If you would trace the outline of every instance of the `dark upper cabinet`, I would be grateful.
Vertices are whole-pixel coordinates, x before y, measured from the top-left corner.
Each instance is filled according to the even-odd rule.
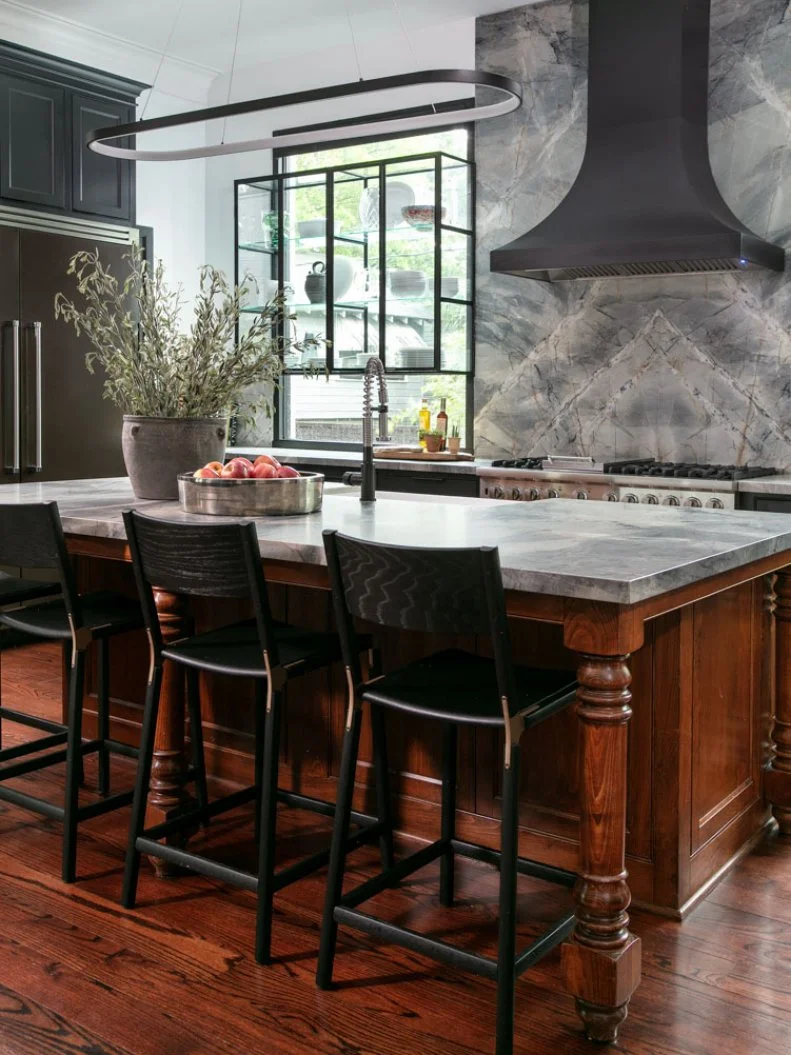
[[[7,76],[0,76],[0,105],[3,111],[0,126],[0,194],[3,198],[61,209],[66,206],[65,137],[65,90],[47,83]]]
[[[72,97],[72,206],[75,211],[133,221],[133,181],[134,173],[132,164],[95,153],[86,146],[87,139],[99,128],[128,123],[134,120],[134,109],[130,106],[95,96],[74,93]]]
[[[0,41],[0,198],[16,205],[135,223],[135,163],[104,157],[88,149],[85,142],[99,128],[134,121],[136,98],[147,85]]]

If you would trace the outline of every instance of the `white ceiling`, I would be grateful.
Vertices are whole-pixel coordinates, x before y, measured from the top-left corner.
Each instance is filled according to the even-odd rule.
[[[348,47],[351,38],[350,23],[363,42],[367,35],[393,33],[394,47],[407,49],[425,26],[487,14],[519,5],[519,0],[321,0],[1,0],[6,6],[47,17],[160,53],[167,47],[168,56],[221,73],[230,69],[239,3],[243,7],[237,65],[246,67],[269,57],[283,58],[337,46]]]

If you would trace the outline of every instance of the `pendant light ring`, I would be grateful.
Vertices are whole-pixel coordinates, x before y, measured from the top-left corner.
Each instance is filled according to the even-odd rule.
[[[423,71],[350,83],[239,102],[97,129],[86,143],[92,151],[106,156],[128,160],[163,161],[190,160],[280,147],[287,148],[381,134],[408,132],[446,126],[460,122],[474,122],[505,115],[522,104],[522,87],[518,82],[501,75],[478,70],[444,69]],[[129,136],[210,121],[264,112],[290,106],[329,101],[359,95],[435,84],[466,85],[498,91],[504,98],[478,106],[457,108],[445,111],[397,116],[360,117],[358,123],[338,127],[317,129],[241,141],[191,147],[175,150],[144,150],[119,145],[117,141]]]

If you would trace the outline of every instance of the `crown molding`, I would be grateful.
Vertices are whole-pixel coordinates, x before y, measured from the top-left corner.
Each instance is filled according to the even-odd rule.
[[[110,70],[135,80],[152,83],[160,63],[161,53],[153,49],[86,26],[62,17],[38,11],[19,0],[0,0],[0,38],[101,70]],[[172,56],[167,56],[157,78],[156,91],[191,102],[201,103],[207,101],[211,84],[222,71]]]

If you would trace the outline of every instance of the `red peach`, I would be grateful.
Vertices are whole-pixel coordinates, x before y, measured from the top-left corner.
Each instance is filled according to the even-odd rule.
[[[251,475],[251,469],[249,463],[241,459],[233,459],[223,467],[220,476],[224,478],[242,479],[247,478]]]
[[[213,471],[219,476],[223,468],[223,463],[218,461],[213,461],[208,463],[203,467]]]
[[[254,468],[261,464],[268,464],[272,466],[277,470],[280,466],[279,460],[272,456],[267,454],[263,454],[258,456],[253,463]]]
[[[299,472],[292,467],[283,465],[277,471],[277,476],[280,478],[295,478],[300,476]]]
[[[276,478],[278,475],[278,471],[274,466],[267,462],[256,463],[253,469],[252,476],[257,479],[267,479]]]
[[[219,479],[220,474],[212,468],[207,466],[197,470],[193,473],[193,477],[197,479]]]

